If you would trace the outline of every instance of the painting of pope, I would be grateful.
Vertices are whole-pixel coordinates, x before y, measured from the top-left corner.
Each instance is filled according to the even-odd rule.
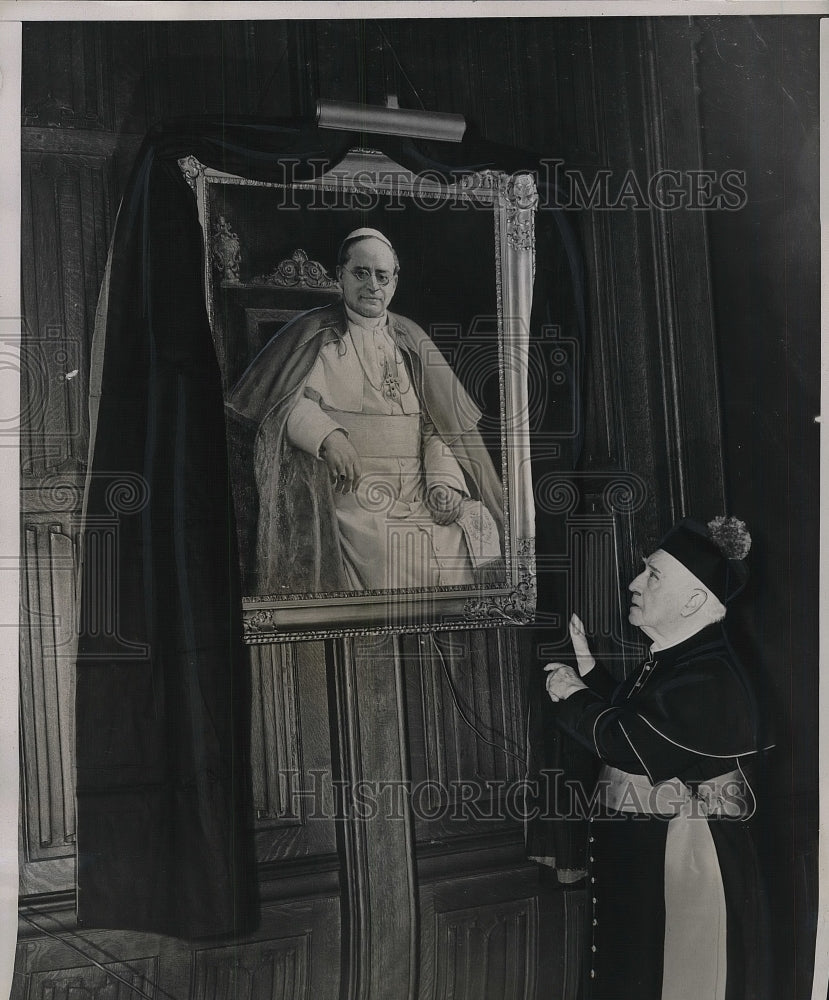
[[[481,413],[434,342],[418,324],[389,310],[400,276],[399,258],[389,239],[377,229],[360,228],[349,233],[340,246],[336,275],[342,300],[298,314],[276,333],[253,360],[226,398],[230,417],[247,425],[254,437],[254,475],[258,500],[253,577],[257,595],[275,595],[398,590],[472,586],[503,570],[503,487],[478,430]]]

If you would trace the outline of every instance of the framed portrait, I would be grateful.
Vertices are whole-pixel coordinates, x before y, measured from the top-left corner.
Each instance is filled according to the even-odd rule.
[[[256,643],[375,632],[473,628],[527,623],[535,613],[534,523],[530,469],[527,375],[537,193],[532,175],[479,172],[451,185],[436,175],[414,174],[375,150],[353,150],[334,168],[310,183],[269,184],[207,169],[192,156],[178,162],[197,199],[204,236],[204,289],[222,379],[243,594],[243,625],[246,642]]]

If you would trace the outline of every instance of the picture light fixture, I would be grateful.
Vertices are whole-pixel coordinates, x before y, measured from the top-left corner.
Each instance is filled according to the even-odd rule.
[[[460,143],[466,129],[466,121],[463,115],[422,110],[402,109],[396,106],[378,106],[322,99],[317,102],[317,124],[321,128],[395,135]]]

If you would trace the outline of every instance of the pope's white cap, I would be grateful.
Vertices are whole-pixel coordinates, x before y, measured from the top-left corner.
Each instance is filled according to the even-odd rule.
[[[376,238],[393,250],[392,244],[386,236],[376,229],[363,227],[356,229],[347,235],[343,241],[343,244],[354,239],[371,238]]]

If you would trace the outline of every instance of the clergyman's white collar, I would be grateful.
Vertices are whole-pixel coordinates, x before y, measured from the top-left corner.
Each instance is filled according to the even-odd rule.
[[[353,310],[349,306],[345,305],[345,309],[349,323],[370,331],[385,327],[388,321],[388,316],[385,310],[381,317],[365,317],[358,314]]]

